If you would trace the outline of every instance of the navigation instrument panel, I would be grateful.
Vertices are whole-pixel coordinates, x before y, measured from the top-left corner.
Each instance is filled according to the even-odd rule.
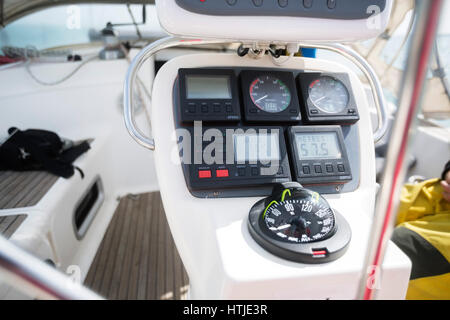
[[[191,140],[188,139],[182,143],[183,152],[182,158],[188,185],[192,190],[207,190],[221,188],[252,186],[290,181],[291,177],[283,128],[279,127],[202,127],[201,129],[189,128]],[[193,146],[194,152],[189,152]]]
[[[343,183],[352,179],[351,171],[345,146],[344,144],[342,131],[340,126],[297,126],[290,127],[288,131],[292,158],[291,162],[295,173],[295,180],[303,184],[332,182],[337,183]]]
[[[317,124],[353,124],[359,120],[359,116],[358,111],[348,75],[340,73],[327,74],[323,73],[304,73],[299,75],[297,79],[300,93],[304,102],[303,117],[307,122]]]
[[[219,69],[179,69],[178,75],[180,84],[179,88],[180,100],[180,115],[181,121],[185,122],[200,121],[228,121],[235,122],[240,120],[240,105],[239,101],[236,76],[233,70]]]
[[[352,191],[358,186],[359,177],[358,128],[351,125],[360,119],[348,75],[339,73],[324,73],[285,70],[233,68],[214,69],[179,69],[177,81],[174,86],[175,102],[175,120],[177,129],[185,129],[188,133],[179,144],[185,178],[189,191],[196,197],[231,197],[268,195],[274,183],[296,181],[320,193],[336,193]]]
[[[252,122],[258,121],[267,122],[292,121],[299,121],[301,118],[298,97],[293,74],[291,72],[256,70],[245,70],[240,73],[241,87],[243,91],[244,111],[245,120]]]

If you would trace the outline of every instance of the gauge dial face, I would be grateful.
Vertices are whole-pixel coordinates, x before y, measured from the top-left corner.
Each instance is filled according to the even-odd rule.
[[[322,76],[319,78],[312,82],[309,86],[309,98],[315,107],[324,112],[333,114],[341,112],[347,107],[349,100],[349,94],[347,89],[341,81],[329,76]]]
[[[273,238],[286,242],[295,243],[306,243],[324,240],[333,234],[335,230],[335,217],[332,210],[323,198],[318,195],[316,197],[312,192],[308,197],[290,199],[273,205],[267,211],[263,219]]]
[[[250,96],[253,102],[257,107],[263,111],[271,113],[278,113],[283,111],[289,107],[291,100],[291,94],[289,88],[279,79],[275,77],[269,75],[265,75],[257,78],[253,80],[250,86],[249,90]]]

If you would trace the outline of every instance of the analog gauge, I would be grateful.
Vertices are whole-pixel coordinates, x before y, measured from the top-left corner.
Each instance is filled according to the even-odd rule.
[[[281,112],[285,110],[289,107],[291,100],[291,94],[289,88],[279,79],[275,77],[269,75],[265,75],[257,78],[252,81],[249,89],[251,98],[253,102],[257,107],[263,111],[271,113],[277,113]]]
[[[272,237],[278,240],[291,243],[308,243],[323,240],[334,234],[335,228],[335,217],[333,212],[324,198],[314,192],[304,189],[302,195],[298,195],[293,198],[283,201],[275,203],[269,207],[263,216],[264,222]]]
[[[347,106],[349,101],[349,94],[347,89],[344,84],[340,81],[332,77],[328,76],[321,76],[321,77],[312,82],[309,86],[309,98],[315,107],[323,112],[333,114],[342,112]]]

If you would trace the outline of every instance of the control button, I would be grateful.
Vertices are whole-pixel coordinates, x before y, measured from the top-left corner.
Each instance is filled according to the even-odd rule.
[[[188,112],[191,113],[195,113],[196,111],[196,104],[192,103],[189,103],[188,106]]]
[[[233,110],[231,103],[227,103],[225,104],[226,110],[227,113],[231,113]]]
[[[202,103],[201,108],[201,112],[204,113],[208,113],[209,109],[207,104],[206,103]]]
[[[337,167],[339,172],[345,172],[345,168],[343,164],[338,164]]]
[[[280,7],[286,7],[288,4],[288,0],[278,0],[278,3]]]
[[[290,113],[295,114],[297,113],[297,110],[295,109],[290,109]]]
[[[333,166],[331,164],[327,164],[329,165],[326,165],[326,170],[328,173],[332,173],[333,171]]]
[[[312,114],[317,114],[320,112],[316,109],[311,109],[310,112]]]
[[[246,169],[244,168],[238,168],[238,175],[241,176],[245,176],[246,174]]]
[[[303,4],[305,8],[311,8],[313,3],[313,0],[303,0]]]
[[[352,114],[356,113],[356,110],[354,109],[348,109],[348,113]]]
[[[235,5],[237,1],[238,0],[226,0],[226,2],[230,5]]]
[[[215,113],[219,113],[221,110],[221,105],[216,103],[213,105],[213,109]]]
[[[314,167],[315,173],[322,173],[322,169],[320,165],[315,165]]]
[[[262,5],[263,4],[263,0],[252,0],[254,5],[258,7]]]
[[[327,3],[328,8],[330,9],[334,9],[336,6],[336,1],[338,0],[328,0]]]
[[[250,113],[256,113],[257,111],[257,109],[253,108],[251,108],[250,111]]]
[[[252,166],[251,171],[252,176],[256,176],[259,175],[259,171],[257,167],[253,167]]]
[[[199,170],[198,173],[199,178],[201,179],[206,178],[210,178],[212,177],[211,172],[210,170]]]
[[[219,169],[221,170],[216,170],[216,177],[227,177],[229,176],[229,172],[228,169]]]
[[[302,169],[304,174],[310,174],[310,167],[308,166],[303,166]]]

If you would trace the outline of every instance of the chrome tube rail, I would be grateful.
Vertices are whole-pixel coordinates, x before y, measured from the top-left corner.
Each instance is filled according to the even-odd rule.
[[[151,150],[155,150],[155,144],[154,139],[147,137],[138,127],[134,119],[133,98],[133,92],[138,72],[141,67],[151,56],[164,49],[179,46],[186,46],[210,44],[241,43],[244,41],[225,40],[211,39],[213,40],[186,39],[169,36],[154,42],[148,45],[137,54],[132,61],[128,69],[124,85],[123,108],[125,125],[132,138],[140,145]],[[355,64],[363,73],[367,78],[373,93],[378,116],[378,126],[374,134],[374,141],[377,142],[384,136],[388,129],[387,112],[387,108],[383,93],[381,84],[375,72],[365,59],[354,50],[344,45],[338,44],[323,44],[299,43],[298,45],[303,48],[316,48],[331,51],[340,54]],[[251,41],[245,41],[245,43],[251,43]]]
[[[103,298],[82,285],[73,281],[72,279],[46,263],[26,252],[1,236],[0,237],[0,280],[32,298],[45,299],[84,300],[98,300]]]
[[[384,98],[383,89],[376,73],[366,60],[354,50],[347,46],[340,44],[311,44],[303,43],[299,45],[304,48],[316,48],[331,51],[342,55],[356,65],[363,73],[369,82],[374,98],[375,106],[377,110],[378,120],[378,124],[377,128],[373,134],[375,143],[381,140],[388,130],[388,115],[386,102]]]
[[[433,1],[416,1],[416,9],[415,13],[417,21],[414,27],[410,45],[409,54],[399,93],[399,105],[387,153],[386,163],[375,210],[375,214],[369,238],[376,241],[369,241],[362,277],[357,298],[368,300],[375,298],[382,274],[382,264],[387,244],[391,237],[399,201],[400,191],[405,178],[405,168],[404,164],[410,137],[414,131],[413,124],[418,112],[424,83],[432,50],[443,0],[435,0]]]

